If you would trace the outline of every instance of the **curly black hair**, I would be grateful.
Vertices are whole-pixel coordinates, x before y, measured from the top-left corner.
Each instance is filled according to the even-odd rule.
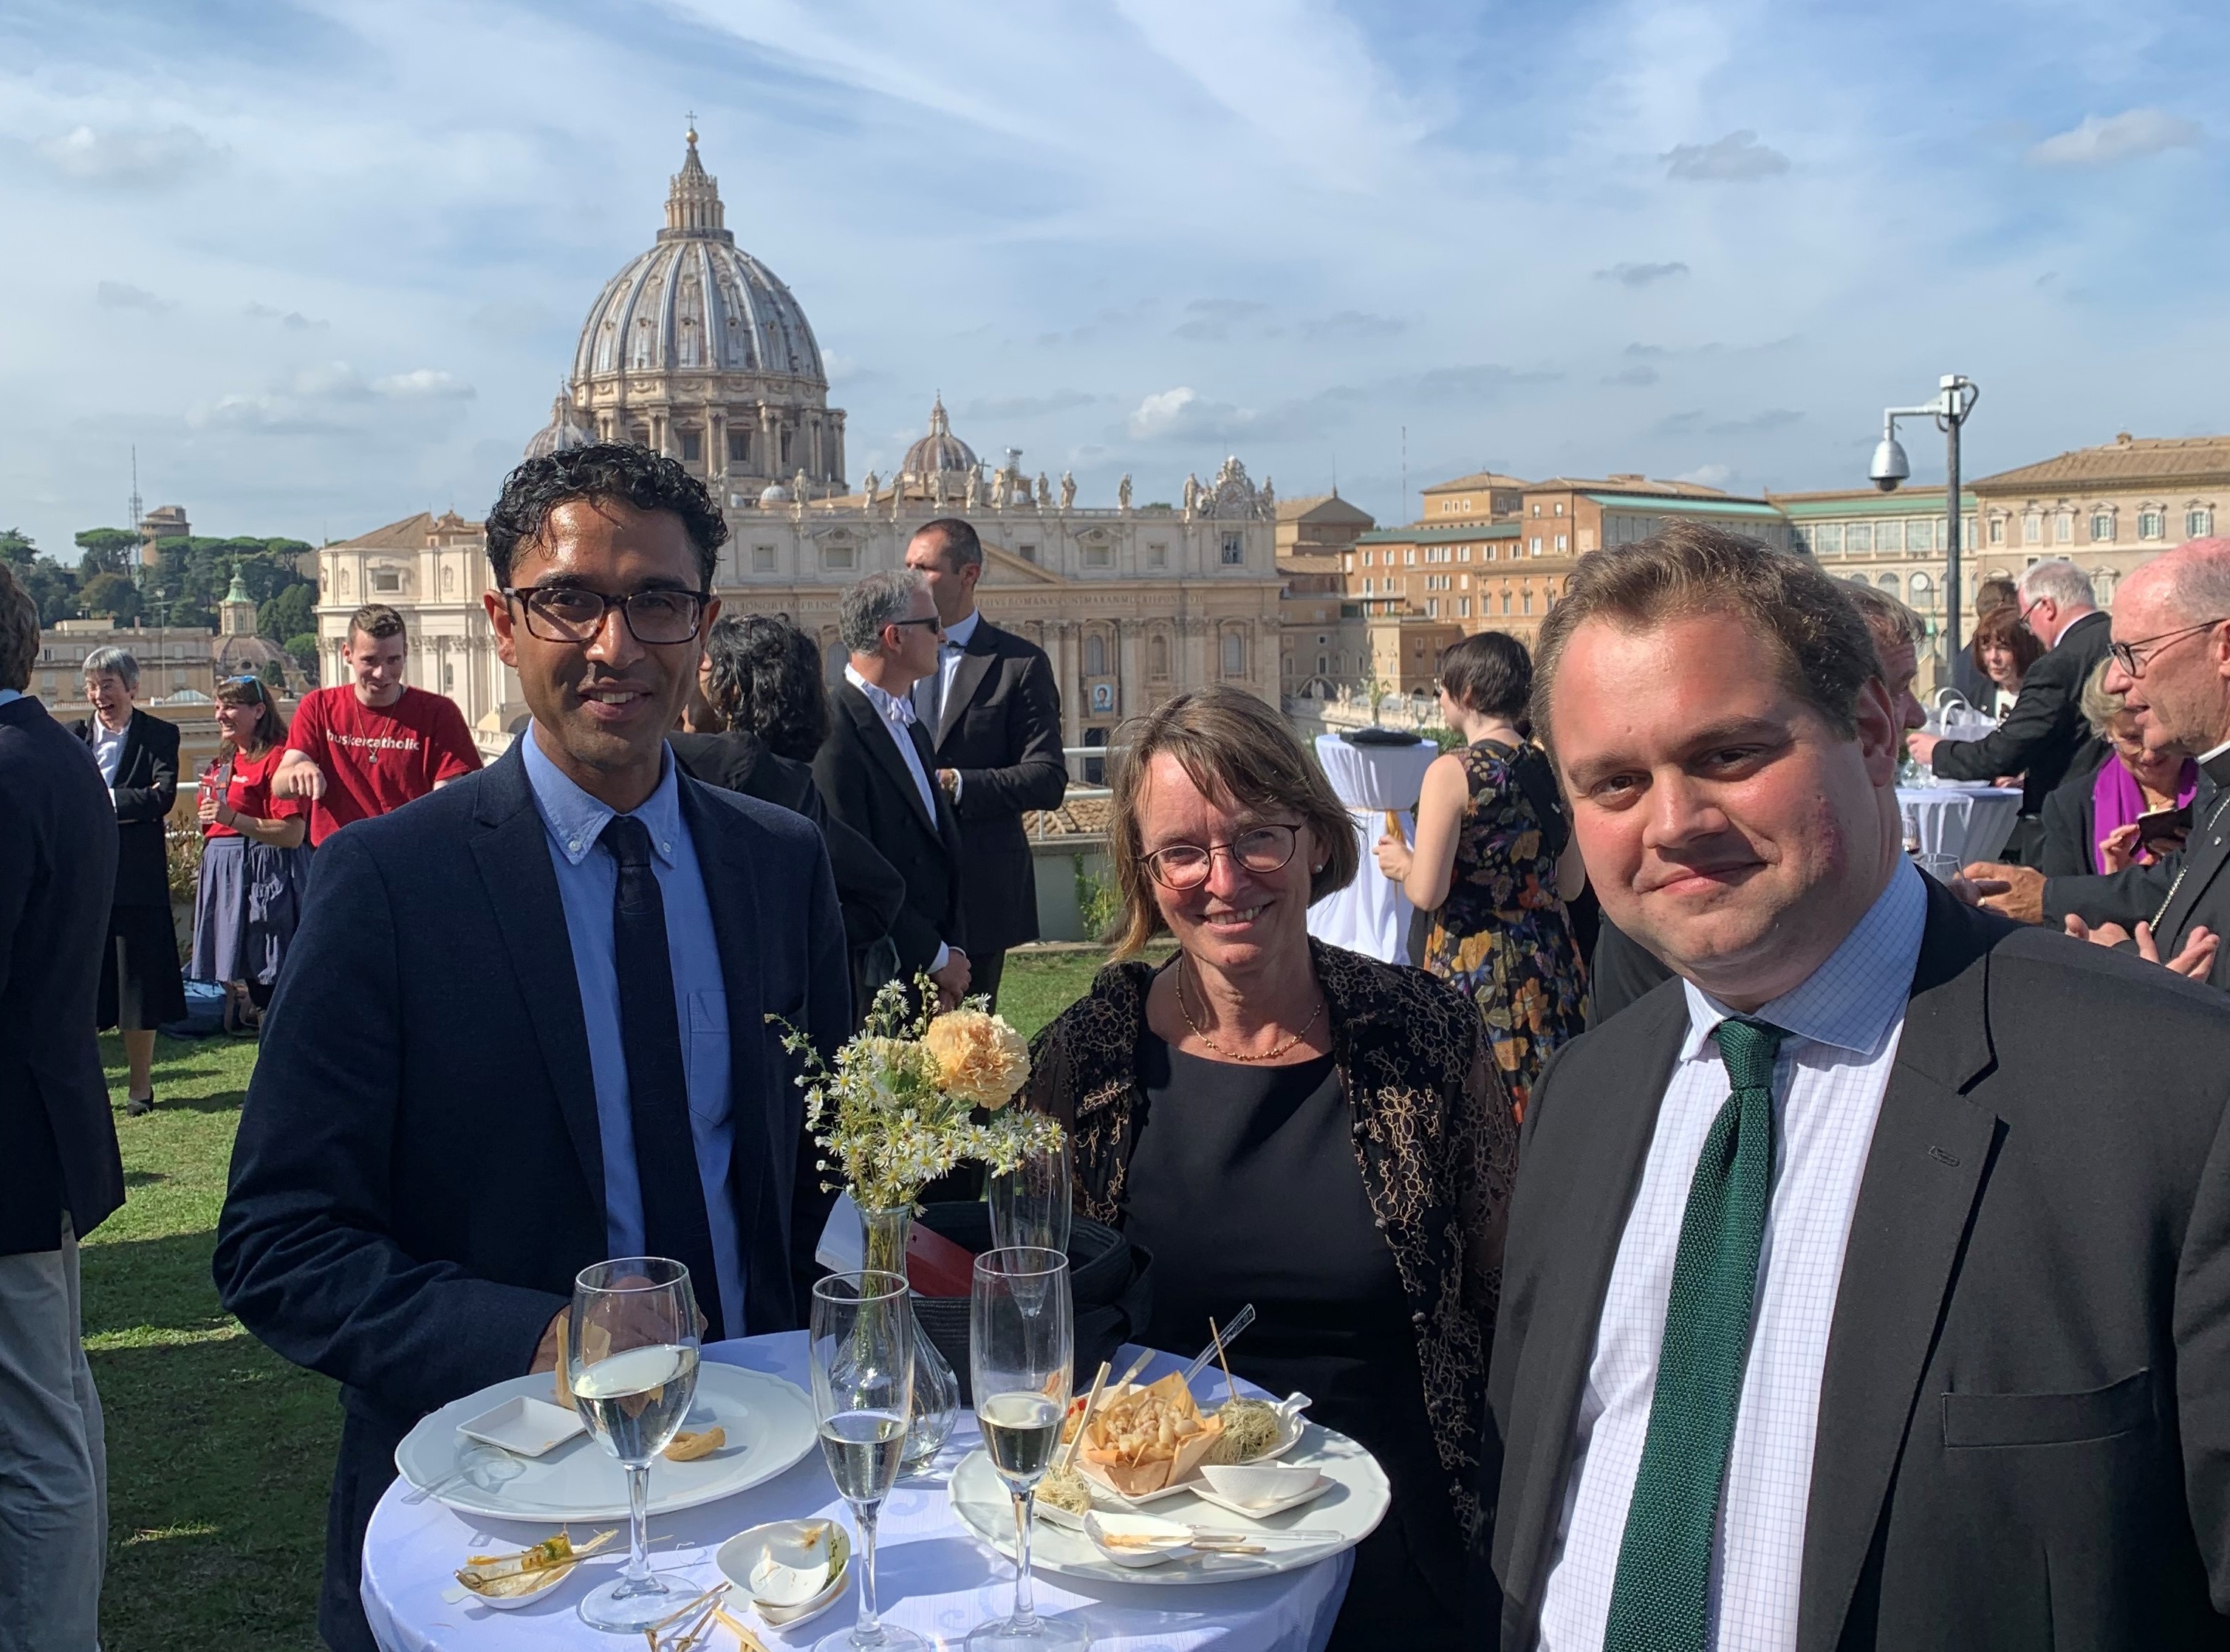
[[[816,643],[787,619],[763,614],[724,615],[712,628],[706,639],[706,697],[732,728],[755,733],[778,755],[810,762],[830,728],[828,704]]]
[[[487,554],[499,587],[508,587],[517,549],[538,537],[556,506],[577,498],[622,499],[640,511],[668,511],[680,517],[699,556],[703,587],[712,588],[720,549],[728,537],[728,527],[703,483],[674,460],[634,444],[594,443],[525,460],[509,472],[485,525]]]

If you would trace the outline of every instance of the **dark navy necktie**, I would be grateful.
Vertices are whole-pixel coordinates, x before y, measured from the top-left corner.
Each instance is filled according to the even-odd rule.
[[[634,816],[619,814],[608,822],[599,839],[617,864],[613,912],[615,960],[645,1248],[648,1253],[677,1260],[688,1267],[698,1306],[706,1320],[706,1341],[724,1337],[721,1295],[688,1110],[687,1083],[661,893],[653,869],[648,830]]]

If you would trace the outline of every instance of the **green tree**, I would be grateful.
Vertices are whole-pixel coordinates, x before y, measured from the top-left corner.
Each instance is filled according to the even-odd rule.
[[[285,640],[300,633],[315,630],[315,588],[305,581],[288,587],[260,606],[257,627],[263,637],[284,644]]]
[[[122,623],[139,616],[142,607],[140,594],[128,577],[119,572],[101,572],[88,579],[78,594],[79,605],[86,614],[95,616],[112,616]]]
[[[314,632],[305,632],[287,638],[282,646],[299,670],[306,682],[313,685],[317,683],[319,660],[319,640]]]
[[[102,573],[122,573],[127,566],[127,555],[139,542],[138,536],[123,530],[109,528],[94,528],[78,531],[73,537],[84,554],[80,565],[81,575],[88,581]]]
[[[12,528],[0,531],[0,558],[15,569],[28,569],[37,557],[36,547],[31,539],[19,530]]]
[[[49,626],[78,614],[78,581],[74,572],[49,558],[41,556],[21,569],[22,583],[38,606],[42,626]]]

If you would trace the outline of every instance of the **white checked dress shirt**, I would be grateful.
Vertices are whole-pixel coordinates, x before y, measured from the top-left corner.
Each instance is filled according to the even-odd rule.
[[[845,668],[845,678],[860,691],[878,714],[880,721],[895,743],[903,762],[932,821],[937,818],[935,786],[907,730],[918,720],[914,705],[910,697],[894,696],[867,680],[848,664]],[[950,957],[950,947],[942,941],[930,967],[932,972],[944,969]]]
[[[1794,1646],[1821,1379],[1851,1222],[1902,1026],[1925,922],[1926,887],[1919,873],[1901,858],[1885,890],[1832,955],[1800,986],[1752,1013],[1789,1032],[1776,1061],[1775,1179],[1760,1259],[1760,1283],[1712,1559],[1708,1644],[1718,1652],[1781,1652]],[[1543,1603],[1540,1644],[1544,1652],[1595,1652],[1602,1646],[1629,1505],[1647,1431],[1682,1218],[1703,1144],[1731,1090],[1713,1029],[1733,1011],[1685,983],[1690,1025],[1661,1104],[1637,1196],[1617,1250],[1578,1412],[1570,1478]]]

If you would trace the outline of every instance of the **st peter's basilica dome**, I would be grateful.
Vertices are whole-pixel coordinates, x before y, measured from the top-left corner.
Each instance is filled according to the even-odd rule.
[[[943,472],[957,484],[978,467],[978,458],[966,442],[951,433],[948,416],[938,395],[932,407],[927,434],[913,442],[906,452],[901,469],[901,485],[926,486],[934,473]]]

